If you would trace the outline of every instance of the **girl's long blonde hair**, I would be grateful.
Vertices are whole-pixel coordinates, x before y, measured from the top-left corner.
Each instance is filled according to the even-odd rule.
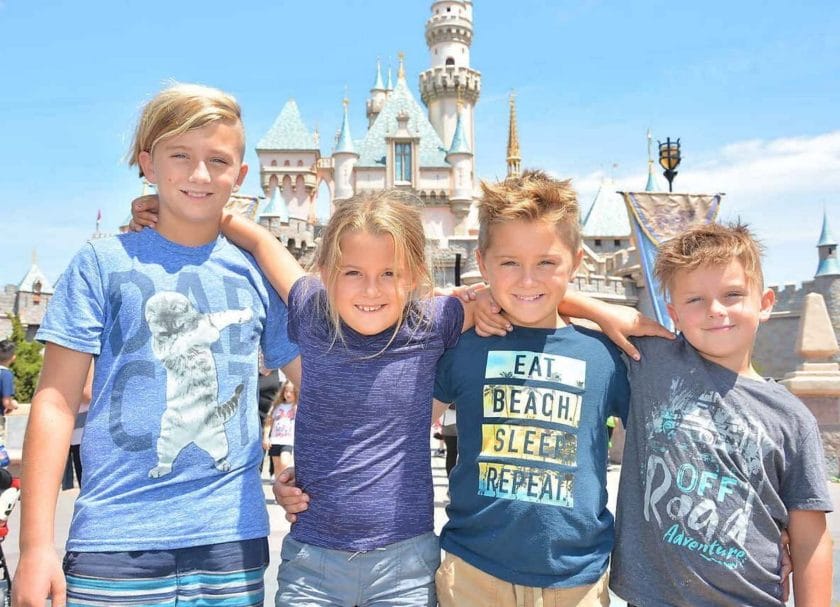
[[[408,296],[403,313],[383,351],[392,343],[403,323],[410,322],[412,330],[418,328],[432,319],[430,305],[434,286],[433,278],[427,264],[425,251],[426,241],[420,213],[417,208],[420,203],[417,198],[400,190],[389,189],[383,191],[361,192],[338,204],[322,234],[319,248],[314,261],[315,269],[320,271],[327,295],[327,308],[335,340],[345,341],[341,328],[341,322],[332,294],[342,263],[340,240],[345,234],[353,232],[364,232],[375,236],[388,235],[393,238],[395,249],[395,267],[404,268],[409,276],[403,277],[414,285]]]

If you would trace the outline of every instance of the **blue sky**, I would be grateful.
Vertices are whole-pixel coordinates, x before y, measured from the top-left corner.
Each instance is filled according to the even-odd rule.
[[[613,176],[619,189],[643,189],[647,167],[647,128],[658,139],[681,137],[684,157],[674,190],[726,193],[722,216],[749,221],[767,245],[766,274],[770,283],[796,282],[813,277],[823,209],[827,210],[835,235],[840,235],[840,36],[840,3],[832,1],[663,2],[521,0],[517,2],[476,0],[472,66],[482,72],[482,92],[476,110],[476,163],[480,178],[504,176],[508,91],[516,89],[523,166],[544,168],[558,176],[574,178],[585,212],[605,174]],[[347,87],[354,138],[360,137],[365,128],[364,103],[374,79],[377,58],[396,67],[396,53],[405,52],[408,81],[416,94],[418,73],[429,65],[423,27],[430,13],[430,0],[336,0],[326,3],[242,0],[238,2],[135,0],[42,1],[0,0],[0,224],[4,246],[0,261],[0,284],[20,282],[36,249],[39,264],[53,282],[94,229],[97,211],[102,209],[102,231],[115,231],[141,185],[123,161],[139,107],[170,78],[211,84],[234,93],[243,106],[252,170],[242,192],[258,194],[255,143],[267,130],[289,96],[296,98],[307,126],[320,128],[323,154],[341,121],[341,100]]]

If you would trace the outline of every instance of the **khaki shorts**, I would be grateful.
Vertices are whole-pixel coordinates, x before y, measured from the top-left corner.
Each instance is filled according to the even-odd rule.
[[[590,607],[608,607],[610,603],[608,584],[608,571],[593,584],[568,588],[539,588],[522,586],[503,581],[474,567],[458,557],[447,553],[436,575],[436,587],[440,607],[567,607],[571,606]]]

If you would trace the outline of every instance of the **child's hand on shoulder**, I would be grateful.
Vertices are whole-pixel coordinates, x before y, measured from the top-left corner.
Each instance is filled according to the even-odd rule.
[[[494,335],[503,336],[513,329],[512,325],[502,313],[500,306],[495,301],[489,288],[484,288],[476,292],[475,297],[475,329],[477,334],[482,337],[488,337]]]
[[[644,315],[636,309],[620,305],[608,305],[606,315],[598,318],[597,322],[604,334],[612,340],[614,344],[634,360],[640,360],[640,353],[629,340],[629,336],[656,336],[674,340],[674,334],[654,320]]]
[[[133,231],[140,231],[145,227],[149,227],[154,228],[158,219],[159,201],[157,195],[146,195],[134,199],[131,204],[131,209],[132,217],[129,223],[129,229]]]

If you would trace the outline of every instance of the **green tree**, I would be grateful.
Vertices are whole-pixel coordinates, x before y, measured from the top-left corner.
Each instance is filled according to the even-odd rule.
[[[37,342],[27,341],[25,337],[25,332],[18,316],[7,314],[12,323],[12,333],[10,337],[16,344],[16,361],[10,366],[15,376],[16,399],[20,402],[26,403],[30,402],[34,393],[43,362],[41,353],[42,345]]]

